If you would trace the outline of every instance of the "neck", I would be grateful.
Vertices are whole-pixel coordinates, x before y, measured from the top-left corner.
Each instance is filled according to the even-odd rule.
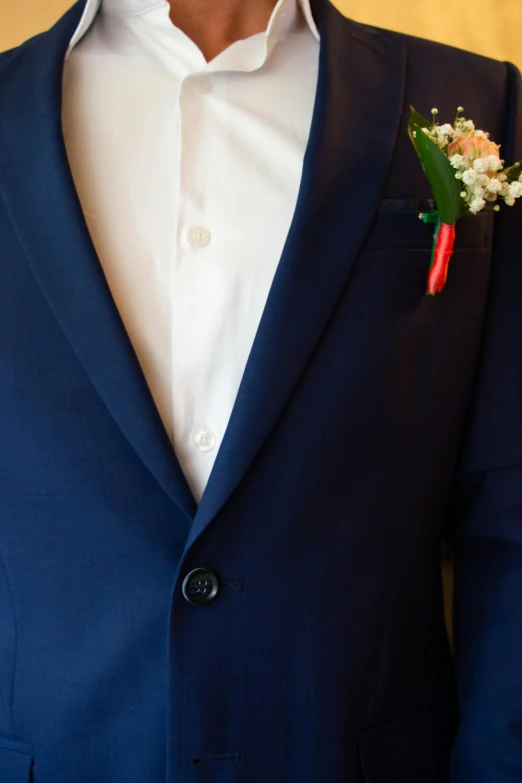
[[[208,63],[211,60],[234,42],[265,31],[277,0],[206,0],[170,0],[170,17],[173,23],[198,45]]]

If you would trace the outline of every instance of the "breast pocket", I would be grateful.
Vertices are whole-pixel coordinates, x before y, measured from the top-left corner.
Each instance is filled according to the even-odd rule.
[[[32,775],[33,761],[33,755],[31,746],[27,743],[13,738],[5,737],[0,736],[0,779],[1,783],[31,783],[33,779]]]
[[[365,250],[392,249],[431,249],[434,235],[434,225],[423,223],[419,216],[419,210],[411,208],[393,211],[382,207],[390,202],[381,202],[381,207],[375,216],[367,235],[363,248]],[[493,227],[494,213],[489,211],[479,213],[475,215],[467,214],[458,220],[456,226],[455,250],[462,249],[485,249],[489,243]]]

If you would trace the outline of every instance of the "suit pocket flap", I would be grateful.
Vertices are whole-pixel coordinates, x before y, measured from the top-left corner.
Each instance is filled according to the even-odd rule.
[[[445,709],[418,715],[409,719],[392,723],[363,733],[359,738],[358,747],[360,763],[366,783],[428,783],[449,783],[449,757],[457,723],[455,710]]]
[[[33,755],[31,746],[27,743],[13,738],[5,737],[0,736],[0,779],[1,783],[30,783],[32,779],[32,775]]]
[[[434,232],[434,224],[424,224],[419,218],[419,211],[412,210],[404,211],[381,210],[375,215],[364,243],[363,250],[404,248],[431,248]],[[476,215],[466,214],[457,221],[456,228],[455,249],[464,248],[471,248],[482,249],[487,247],[493,227],[494,213],[481,211]]]

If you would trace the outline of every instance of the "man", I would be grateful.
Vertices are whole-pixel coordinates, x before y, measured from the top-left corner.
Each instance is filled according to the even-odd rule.
[[[0,56],[0,400],[0,783],[416,783],[514,783],[522,778],[521,598],[522,594],[522,235],[517,207],[462,217],[445,289],[435,296],[425,296],[433,230],[417,216],[432,193],[407,134],[410,106],[450,122],[458,106],[498,143],[507,162],[522,158],[521,78],[515,67],[422,40],[353,23],[326,0],[248,1],[80,0],[50,30]],[[456,553],[455,658],[451,656],[444,624],[440,577],[440,543],[444,537]]]

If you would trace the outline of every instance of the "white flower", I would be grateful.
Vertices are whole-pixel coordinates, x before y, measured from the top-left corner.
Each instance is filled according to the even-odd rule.
[[[474,214],[475,214],[484,208],[486,204],[485,200],[480,198],[474,198],[470,203],[469,207],[469,211]]]
[[[512,198],[518,198],[522,196],[522,183],[518,182],[512,182],[509,187],[509,196]]]
[[[472,169],[468,169],[463,173],[462,178],[463,182],[467,185],[472,185],[476,182],[478,175],[476,171]]]
[[[513,206],[515,203],[515,198],[505,198],[505,204],[509,206]]]
[[[488,156],[489,164],[489,170],[495,172],[501,170],[503,166],[504,160],[499,158],[494,155]]]
[[[496,178],[492,178],[486,186],[486,191],[490,192],[491,193],[498,193],[501,191],[502,187],[502,183]]]
[[[449,160],[451,164],[454,168],[458,168],[462,166],[464,164],[465,160],[464,156],[457,154],[453,154],[449,159]]]
[[[498,158],[493,155],[491,155],[484,158],[478,158],[473,161],[473,167],[477,172],[484,173],[489,171],[494,172],[498,171],[502,166],[501,162]]]

